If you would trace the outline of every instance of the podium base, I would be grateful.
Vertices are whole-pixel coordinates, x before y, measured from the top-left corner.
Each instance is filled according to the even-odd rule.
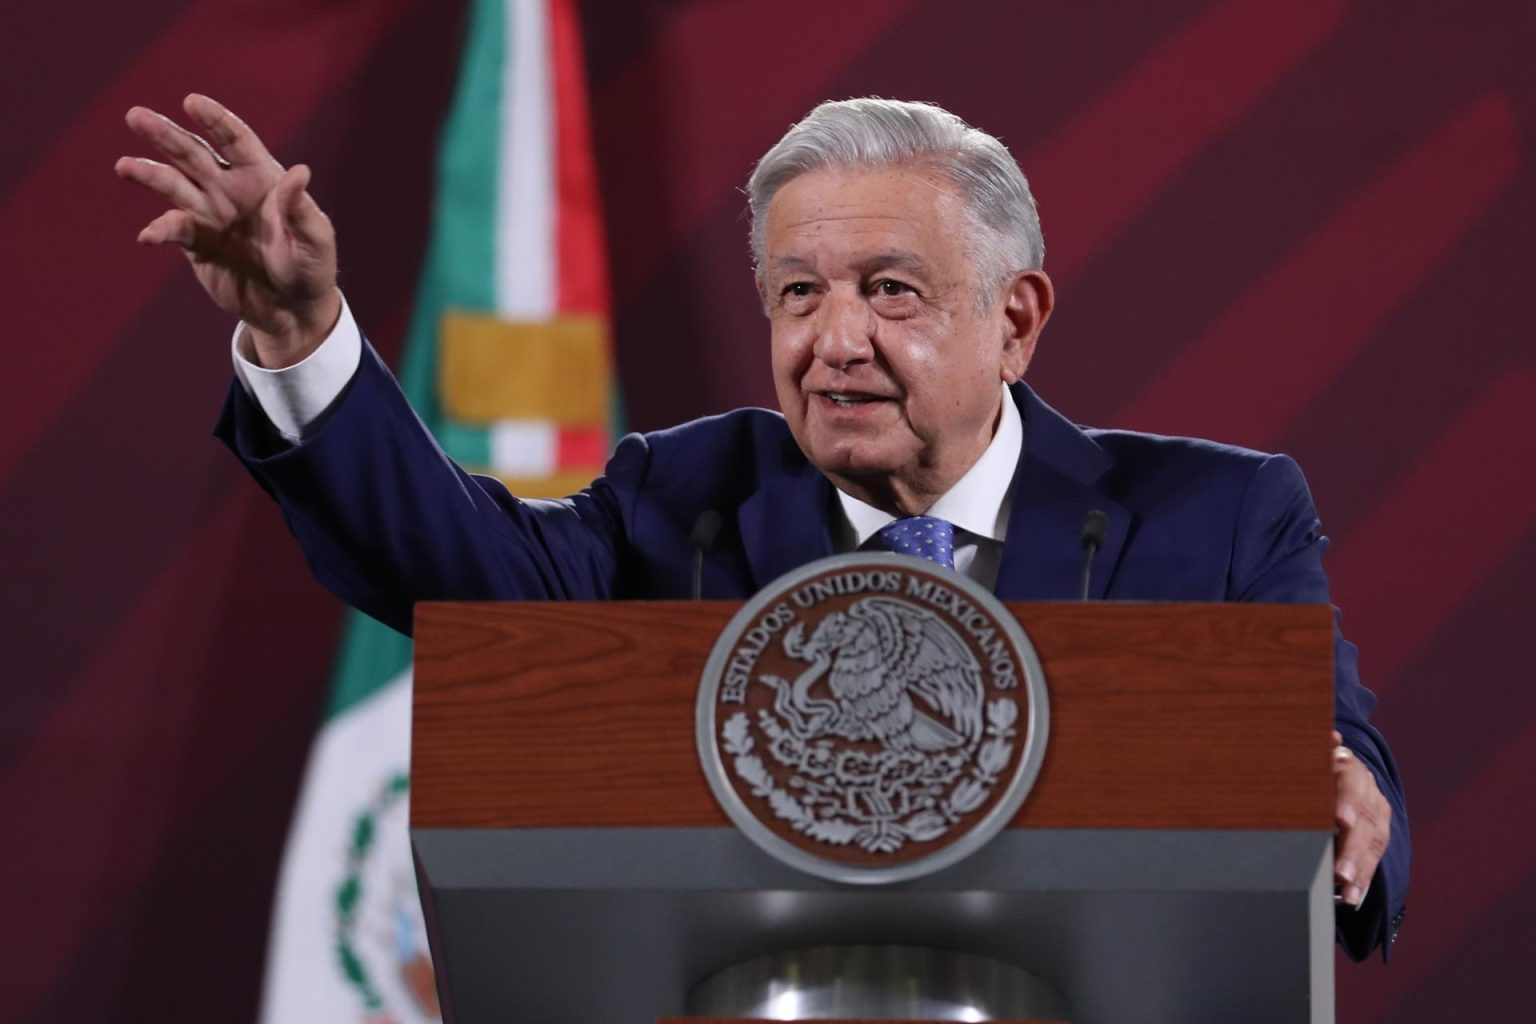
[[[1018,967],[975,955],[909,946],[849,945],[790,951],[757,958],[721,971],[700,984],[688,997],[688,1017],[784,1020],[1017,1021],[1034,1020],[1069,1021],[1067,1002],[1045,982]]]

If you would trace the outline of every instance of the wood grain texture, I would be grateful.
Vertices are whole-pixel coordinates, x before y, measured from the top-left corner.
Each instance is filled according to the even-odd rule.
[[[740,605],[733,602],[564,602],[560,603],[437,603],[418,606],[412,761],[412,825],[426,828],[705,827],[729,825],[705,783],[693,742],[699,674],[717,635]],[[1041,658],[1050,695],[1051,726],[1043,772],[1011,827],[1063,828],[1328,829],[1332,824],[1332,789],[1328,755],[1333,708],[1333,613],[1324,606],[1010,603]]]

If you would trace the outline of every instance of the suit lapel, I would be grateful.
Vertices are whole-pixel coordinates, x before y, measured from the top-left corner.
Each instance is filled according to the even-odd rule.
[[[1084,557],[1080,541],[1083,518],[1088,511],[1097,507],[1109,517],[1110,527],[1093,563],[1091,597],[1102,598],[1106,593],[1132,522],[1132,513],[1110,498],[1099,482],[1113,464],[1110,456],[1082,431],[1052,409],[1021,383],[1012,389],[1024,420],[1024,444],[1014,482],[1007,535],[995,592],[1004,600],[1071,600],[1079,597]]]
[[[1024,443],[1014,481],[1008,531],[995,591],[1004,600],[1071,600],[1078,597],[1083,559],[1080,537],[1083,516],[1096,507],[1109,516],[1110,528],[1093,564],[1091,597],[1105,597],[1134,516],[1108,495],[1099,482],[1113,465],[1110,456],[1084,433],[1041,400],[1022,382],[1012,389],[1024,422]],[[738,508],[738,527],[756,590],[800,565],[834,554],[830,530],[832,485],[807,459],[791,439],[783,441],[777,463],[764,467],[759,487]]]
[[[786,572],[833,553],[829,515],[833,486],[806,458],[791,439],[783,443],[778,464],[764,470],[759,488],[738,508],[738,524],[743,545],[752,573],[754,589],[759,589]]]

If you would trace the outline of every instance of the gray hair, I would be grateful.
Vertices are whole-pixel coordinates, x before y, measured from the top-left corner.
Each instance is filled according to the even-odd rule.
[[[799,175],[827,168],[877,168],[911,163],[943,174],[958,188],[971,222],[971,255],[978,269],[978,284],[988,291],[1003,284],[1020,270],[1042,268],[1045,250],[1036,205],[1025,177],[1003,143],[935,104],[867,97],[821,103],[791,128],[758,162],[747,184],[751,222],[751,246],[755,272],[761,277],[765,259],[765,223],[768,209],[777,191]]]

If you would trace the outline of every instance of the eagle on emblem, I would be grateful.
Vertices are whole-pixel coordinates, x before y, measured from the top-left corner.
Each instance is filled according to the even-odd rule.
[[[784,650],[791,656],[812,664],[791,683],[777,676],[761,675],[759,680],[777,690],[774,707],[800,741],[835,735],[853,741],[876,740],[891,750],[931,752],[975,744],[982,736],[985,693],[981,669],[974,655],[948,625],[932,612],[897,598],[876,596],[860,599],[844,611],[827,614],[806,640],[802,623],[794,625],[784,637]]]

